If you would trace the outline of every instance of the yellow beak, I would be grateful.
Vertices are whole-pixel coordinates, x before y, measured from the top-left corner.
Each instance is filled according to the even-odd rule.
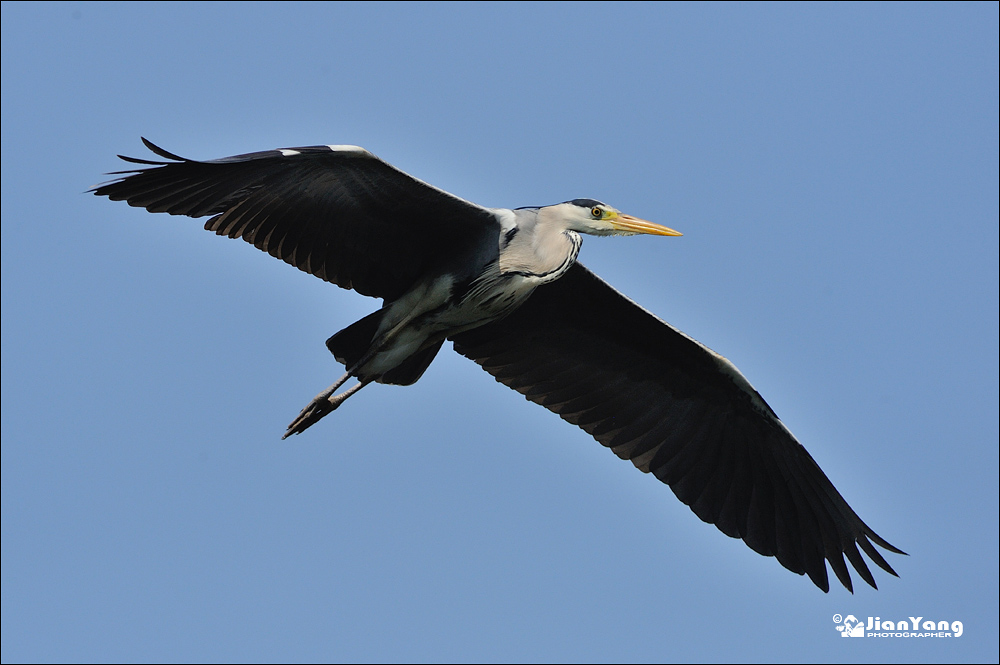
[[[684,234],[667,227],[659,225],[649,221],[630,216],[625,214],[619,213],[614,219],[609,221],[616,230],[623,232],[638,234],[648,234],[666,236],[680,236]]]

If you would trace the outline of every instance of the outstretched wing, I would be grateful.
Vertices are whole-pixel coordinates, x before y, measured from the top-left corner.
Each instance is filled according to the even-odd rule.
[[[703,520],[716,525],[725,534],[743,539],[757,553],[776,557],[783,566],[799,574],[805,573],[825,592],[829,587],[825,559],[847,589],[854,591],[844,555],[868,584],[878,588],[857,546],[885,571],[896,574],[871,543],[897,553],[903,553],[873,532],[849,506],[820,468],[731,362],[673,328],[622,295],[578,263],[563,278],[538,288],[522,307],[504,319],[454,336],[455,350],[475,361],[500,381],[588,432],[619,456],[664,482]]]
[[[121,179],[93,188],[93,193],[154,211],[196,217],[212,215],[204,227],[221,235],[242,239],[297,268],[345,288],[352,288],[363,294],[393,300],[409,289],[415,281],[482,243],[488,234],[497,239],[501,227],[492,211],[425,184],[356,146],[320,146],[267,151],[208,161],[193,161],[170,153],[143,139],[145,146],[168,162],[121,157],[125,161],[153,167],[115,173]]]

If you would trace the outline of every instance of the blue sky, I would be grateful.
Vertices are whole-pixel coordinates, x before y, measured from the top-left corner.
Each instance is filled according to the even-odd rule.
[[[998,4],[782,5],[63,4],[3,3],[2,14],[2,658],[6,661],[386,660],[996,662],[998,645]],[[198,221],[148,213],[83,193],[121,165],[114,154],[143,156],[140,135],[189,158],[209,158],[278,147],[335,143],[359,144],[416,176],[483,205],[515,207],[589,196],[684,232],[683,238],[587,238],[580,260],[639,303],[733,360],[818,461],[863,520],[912,556],[889,559],[902,577],[876,574],[880,589],[821,591],[700,521],[663,486],[447,349],[413,387],[370,386],[306,434],[281,443],[284,426],[342,371],[322,345],[329,335],[378,307],[376,302],[325,284],[243,244],[206,234]],[[951,639],[840,639],[832,615],[962,620],[965,635]]]

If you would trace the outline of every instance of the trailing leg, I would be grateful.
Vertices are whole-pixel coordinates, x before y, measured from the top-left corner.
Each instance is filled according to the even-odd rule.
[[[340,406],[343,401],[366,385],[368,381],[360,382],[339,394],[333,393],[351,377],[350,373],[345,373],[338,381],[317,395],[300,413],[288,427],[281,439],[284,439],[291,435],[300,433]]]

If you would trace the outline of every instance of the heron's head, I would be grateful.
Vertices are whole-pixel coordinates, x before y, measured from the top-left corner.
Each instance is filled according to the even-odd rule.
[[[626,235],[647,234],[667,236],[678,236],[683,235],[672,229],[622,213],[613,207],[592,199],[576,199],[544,208],[554,222],[563,224],[569,230],[592,235]]]

